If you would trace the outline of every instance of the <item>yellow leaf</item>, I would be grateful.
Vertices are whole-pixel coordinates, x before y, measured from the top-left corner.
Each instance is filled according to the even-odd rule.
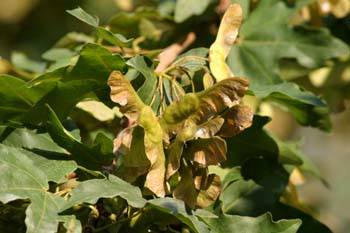
[[[242,9],[239,4],[232,4],[226,11],[221,21],[217,36],[215,42],[211,46],[209,50],[209,63],[210,69],[217,82],[230,77],[234,76],[232,72],[226,63],[226,58],[229,53],[232,46],[238,34],[238,31],[242,21],[243,15]]]

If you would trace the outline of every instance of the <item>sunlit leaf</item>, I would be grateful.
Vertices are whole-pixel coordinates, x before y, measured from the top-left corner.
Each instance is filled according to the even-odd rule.
[[[230,68],[226,63],[226,59],[236,38],[238,34],[239,27],[240,27],[243,15],[242,9],[239,4],[232,4],[226,11],[222,19],[217,35],[215,42],[210,46],[209,53],[210,65],[210,69],[217,82],[230,77],[234,76]]]
[[[90,26],[97,27],[99,23],[99,19],[95,16],[96,17],[92,16],[83,10],[83,9],[79,7],[72,10],[67,10],[67,12],[75,17],[80,20],[90,25]]]

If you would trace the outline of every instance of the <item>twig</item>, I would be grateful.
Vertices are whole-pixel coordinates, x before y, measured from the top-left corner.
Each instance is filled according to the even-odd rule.
[[[161,72],[169,66],[176,58],[180,53],[186,49],[189,45],[193,43],[196,38],[196,37],[195,33],[191,32],[189,33],[188,33],[185,39],[182,43],[175,43],[171,45],[166,48],[158,55],[159,63],[155,70],[155,72]]]

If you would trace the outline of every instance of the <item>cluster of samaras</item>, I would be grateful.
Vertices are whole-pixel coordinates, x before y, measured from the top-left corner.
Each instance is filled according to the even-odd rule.
[[[186,202],[191,207],[205,207],[217,198],[220,193],[221,182],[218,175],[208,173],[208,166],[217,165],[226,160],[227,147],[224,137],[232,137],[251,125],[253,114],[250,108],[242,104],[242,99],[250,83],[244,78],[234,77],[226,63],[225,59],[237,35],[242,16],[241,8],[237,4],[233,4],[227,9],[220,26],[217,38],[210,49],[209,62],[211,74],[216,82],[210,86],[206,85],[204,91],[187,93],[178,100],[167,106],[163,113],[157,116],[149,105],[144,104],[130,83],[120,72],[116,71],[111,74],[108,81],[111,91],[111,99],[120,105],[120,110],[128,120],[128,126],[121,130],[114,142],[114,149],[117,156],[117,175],[130,182],[143,182],[145,195],[150,191],[158,196],[171,195]]]

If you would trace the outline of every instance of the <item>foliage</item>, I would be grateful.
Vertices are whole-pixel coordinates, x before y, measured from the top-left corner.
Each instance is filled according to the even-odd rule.
[[[238,1],[241,5],[197,0],[177,1],[148,1],[148,7],[135,5],[132,13],[121,11],[111,18],[108,25],[100,25],[98,19],[79,8],[66,11],[92,28],[92,35],[70,33],[44,54],[42,62],[32,61],[21,53],[13,57],[13,68],[9,73],[0,75],[0,141],[0,169],[2,173],[0,193],[0,232],[15,232],[256,232],[330,232],[298,198],[291,176],[292,172],[308,172],[327,183],[315,167],[298,150],[295,144],[285,142],[269,134],[264,128],[270,119],[248,105],[245,95],[255,99],[257,106],[263,102],[273,102],[290,111],[301,125],[315,127],[328,132],[331,128],[328,105],[325,100],[295,83],[284,79],[282,72],[284,62],[293,59],[292,63],[309,70],[322,68],[330,60],[344,62],[349,57],[349,47],[330,33],[326,28],[310,28],[304,23],[291,26],[290,21],[300,8],[308,6],[309,0],[290,2],[278,0],[262,0],[256,3],[245,0]],[[225,10],[220,26],[216,24]]]

